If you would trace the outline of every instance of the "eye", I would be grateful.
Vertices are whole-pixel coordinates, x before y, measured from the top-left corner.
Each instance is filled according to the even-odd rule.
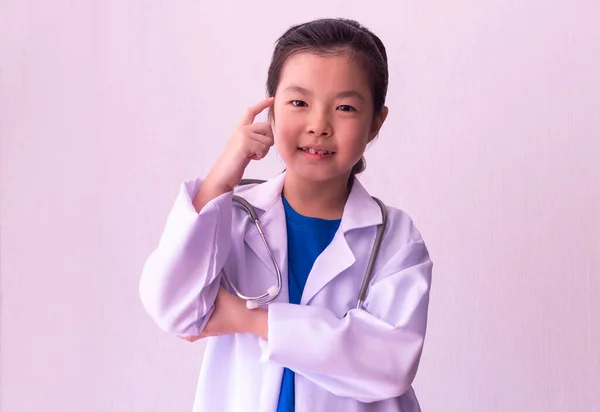
[[[293,100],[290,102],[293,106],[298,107],[306,107],[307,105],[304,101],[298,100]]]
[[[356,110],[355,108],[349,105],[341,105],[337,107],[339,108],[338,109],[342,111],[349,112],[355,112]]]

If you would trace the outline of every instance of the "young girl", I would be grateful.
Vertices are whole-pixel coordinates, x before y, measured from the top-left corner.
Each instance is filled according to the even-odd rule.
[[[377,135],[389,112],[384,105],[388,81],[386,50],[379,38],[353,20],[323,19],[292,27],[277,41],[267,79],[268,97],[247,110],[230,138],[225,149],[206,178],[183,183],[159,243],[146,262],[140,284],[141,300],[150,315],[162,330],[190,341],[207,338],[194,410],[210,412],[235,411],[346,411],[420,411],[412,386],[421,355],[426,327],[432,264],[421,235],[405,212],[388,206],[388,220],[364,305],[357,309],[357,299],[383,213],[355,176],[364,169],[364,149]],[[283,277],[281,292],[273,303],[252,310],[224,284],[223,270],[242,294],[260,296],[276,282],[274,265],[251,218],[231,200],[234,192],[254,206]],[[286,165],[286,171],[267,182],[236,188],[250,160],[262,159],[274,143]],[[254,123],[255,116],[269,107],[270,122]]]

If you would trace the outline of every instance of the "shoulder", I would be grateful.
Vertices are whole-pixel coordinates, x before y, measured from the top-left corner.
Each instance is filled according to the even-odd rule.
[[[432,263],[428,248],[423,237],[414,220],[407,212],[397,207],[386,205],[387,215],[387,221],[383,235],[380,254],[377,266],[379,268],[377,278],[381,278],[391,274],[413,266],[419,266],[430,271]]]
[[[423,241],[423,237],[414,220],[407,212],[397,207],[386,205],[387,217],[386,229],[385,233],[390,238],[395,239],[395,241],[406,244],[409,243]]]

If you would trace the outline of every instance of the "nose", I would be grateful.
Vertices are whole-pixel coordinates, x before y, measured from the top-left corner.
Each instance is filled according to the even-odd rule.
[[[309,117],[307,127],[307,133],[312,136],[323,137],[327,137],[331,136],[332,132],[331,126],[328,118],[326,114],[324,113],[315,112]]]

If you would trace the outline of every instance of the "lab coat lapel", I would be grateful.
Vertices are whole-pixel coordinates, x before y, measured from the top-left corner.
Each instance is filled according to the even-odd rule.
[[[343,231],[338,230],[332,241],[322,253],[316,259],[309,275],[302,295],[301,304],[305,305],[328,283],[339,274],[350,267],[355,262],[355,258],[345,238]]]
[[[285,221],[285,213],[281,201],[272,206],[272,207],[260,216],[259,220],[264,232],[268,243],[283,274],[283,267],[287,265],[287,233]],[[256,227],[252,227],[245,235],[245,242],[260,259],[274,276],[276,273],[273,263],[261,236]]]
[[[284,173],[264,183],[248,188],[241,188],[236,194],[247,200],[257,211],[261,225],[268,243],[280,268],[282,276],[282,289],[278,301],[288,301],[287,278],[287,233],[285,221],[285,213],[281,199],[281,191],[283,187]],[[256,227],[253,224],[245,234],[244,239],[247,245],[262,262],[275,280],[276,272],[272,260]]]
[[[382,222],[381,210],[356,177],[344,209],[339,228],[332,241],[315,261],[309,275],[302,295],[301,304],[308,304],[317,293],[337,276],[349,268],[355,263],[356,259],[346,238],[346,233],[350,231],[377,225]]]

